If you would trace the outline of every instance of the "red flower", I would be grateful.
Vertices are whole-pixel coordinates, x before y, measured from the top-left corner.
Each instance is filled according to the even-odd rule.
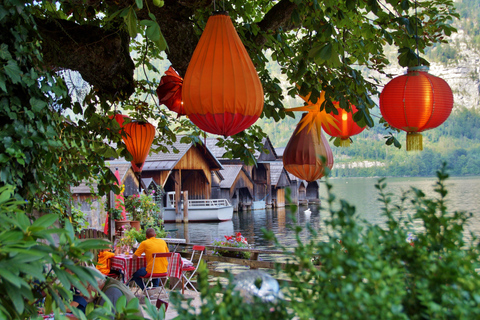
[[[229,241],[234,237],[231,236],[225,236],[226,240]]]

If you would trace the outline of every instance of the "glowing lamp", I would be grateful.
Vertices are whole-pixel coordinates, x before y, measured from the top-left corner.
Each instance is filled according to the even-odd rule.
[[[339,102],[333,102],[334,106],[337,108],[338,114],[334,114],[332,111],[330,114],[335,120],[336,127],[326,122],[322,123],[322,127],[325,131],[325,132],[331,136],[340,138],[340,147],[350,147],[350,137],[354,135],[358,134],[363,131],[366,127],[360,127],[353,119],[353,115],[357,110],[356,106],[350,104],[351,112],[349,112],[339,107]]]

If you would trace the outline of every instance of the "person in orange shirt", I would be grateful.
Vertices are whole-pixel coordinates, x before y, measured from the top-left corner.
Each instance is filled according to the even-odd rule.
[[[111,252],[107,249],[101,251],[98,255],[96,269],[100,271],[102,274],[107,275],[110,273],[111,265],[111,260],[115,255],[115,253]]]
[[[141,277],[146,275],[148,273],[152,272],[153,261],[152,254],[155,253],[164,253],[169,252],[168,246],[164,240],[156,238],[156,234],[154,228],[148,228],[146,231],[146,235],[147,239],[141,242],[139,246],[134,255],[140,257],[144,252],[146,259],[146,267],[141,268],[136,271],[132,276],[129,282],[133,280],[140,288],[140,289],[144,290],[144,284]],[[168,262],[167,258],[156,258],[153,273],[167,273]],[[153,279],[153,286],[157,287],[159,283],[159,279]]]

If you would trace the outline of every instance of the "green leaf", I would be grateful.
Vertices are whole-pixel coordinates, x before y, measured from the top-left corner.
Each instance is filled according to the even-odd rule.
[[[164,51],[169,48],[168,47],[167,43],[159,27],[159,34],[160,38],[159,40],[154,42],[161,51]]]
[[[140,8],[140,11],[143,7],[143,0],[135,0],[136,4],[139,10]]]
[[[47,103],[45,101],[32,97],[29,102],[32,107],[33,111],[37,112],[37,113],[41,111],[45,108],[47,107]]]
[[[2,73],[0,73],[0,88],[5,92],[7,92],[6,84],[6,80],[4,74]]]
[[[133,8],[130,8],[127,15],[124,18],[125,22],[127,26],[128,34],[129,32],[130,37],[135,38],[138,32],[137,27],[137,19],[135,11],[134,12]]]
[[[0,59],[9,60],[13,59],[9,51],[8,50],[8,45],[7,45],[4,43],[3,42],[0,46]]]
[[[11,79],[14,84],[19,83],[21,80],[21,75],[20,77],[21,71],[21,70],[17,64],[14,60],[9,60],[7,64],[4,67],[5,72],[10,79]]]
[[[160,40],[161,33],[160,31],[160,27],[157,22],[153,22],[153,25],[148,27],[147,26],[146,33],[147,37],[152,41],[155,42]]]
[[[117,313],[122,313],[122,312],[126,305],[126,298],[123,294],[117,301],[115,306]]]
[[[58,219],[58,216],[55,214],[46,214],[48,215],[44,215],[37,219],[36,219],[32,225],[32,227],[34,226],[39,227],[37,226],[45,227],[45,228],[50,226],[54,224]]]

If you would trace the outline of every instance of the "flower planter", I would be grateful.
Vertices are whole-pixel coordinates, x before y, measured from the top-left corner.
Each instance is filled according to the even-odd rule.
[[[116,232],[123,232],[122,226],[123,227],[129,225],[130,227],[130,221],[128,220],[115,220],[115,228]]]
[[[141,229],[140,221],[121,220],[115,220],[115,230],[118,231],[123,231],[122,228],[123,227],[127,225],[132,226],[130,227],[134,228],[138,231],[142,230]]]
[[[130,221],[130,223],[131,227],[137,229],[135,230],[139,231],[141,230],[141,226],[140,221]]]

